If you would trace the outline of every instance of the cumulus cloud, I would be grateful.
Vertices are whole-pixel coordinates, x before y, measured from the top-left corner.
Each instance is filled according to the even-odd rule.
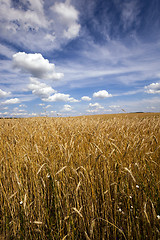
[[[44,83],[39,82],[38,80],[34,78],[30,78],[30,82],[32,82],[28,85],[28,89],[31,90],[34,95],[36,95],[41,98],[46,98],[50,96],[52,94],[56,92],[53,88],[49,86]]]
[[[9,99],[1,103],[4,104],[15,104],[20,103],[20,100],[17,98],[11,98],[13,99]]]
[[[6,92],[1,89],[0,90],[0,98],[7,97],[9,94],[10,96],[10,92]]]
[[[54,80],[58,80],[62,78],[64,76],[63,73],[57,73],[55,70],[55,65],[51,63],[46,59],[44,59],[42,55],[39,53],[32,54],[28,54],[24,52],[19,52],[13,55],[13,65],[14,67],[19,69],[32,75],[33,77],[41,79]]]
[[[69,105],[64,105],[63,110],[62,108],[62,112],[68,112],[72,111],[72,107]]]
[[[99,109],[104,109],[104,107],[103,107],[98,103],[93,103],[95,104],[90,103],[89,106],[90,107],[96,108]]]
[[[91,98],[87,96],[83,96],[82,98],[81,96],[81,100],[86,101],[91,101]]]
[[[100,90],[102,91],[95,92],[93,95],[93,97],[98,98],[104,99],[105,98],[112,97],[112,94],[110,94],[105,90]]]
[[[105,108],[98,103],[90,103],[89,105],[89,109],[86,110],[86,112],[91,113],[96,113]]]
[[[59,101],[70,102],[79,102],[79,101],[75,99],[68,94],[58,93],[54,93],[56,94],[49,96],[48,98],[44,98],[41,100],[48,102],[55,102]]]
[[[61,22],[64,25],[65,29],[63,30],[63,34],[67,39],[71,39],[77,37],[79,34],[80,28],[80,24],[78,24],[78,20],[79,12],[67,1],[64,3],[58,3],[58,2],[53,5],[51,9],[52,9],[53,13],[54,12],[58,15]]]
[[[68,94],[59,93],[50,86],[49,86],[46,84],[39,81],[35,78],[30,77],[30,84],[28,84],[28,90],[31,90],[33,94],[39,97],[42,101],[49,102],[56,102],[60,101],[69,102],[79,102],[79,100],[75,99]],[[44,104],[39,104],[40,106],[44,106]],[[50,106],[49,104],[48,106]]]
[[[146,92],[145,90],[146,93],[155,94],[160,93],[160,83],[153,83],[147,86],[145,86]]]

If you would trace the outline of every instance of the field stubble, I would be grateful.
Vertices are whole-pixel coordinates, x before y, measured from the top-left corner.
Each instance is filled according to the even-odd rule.
[[[120,115],[109,115],[68,118],[41,118],[19,119],[0,119],[0,235],[2,239],[73,239],[99,240],[112,239],[160,239],[160,114],[124,114]]]

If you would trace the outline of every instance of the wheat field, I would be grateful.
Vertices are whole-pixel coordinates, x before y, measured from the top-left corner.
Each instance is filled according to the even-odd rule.
[[[0,119],[0,239],[27,239],[84,240],[126,239],[130,240],[141,239],[160,239],[160,114],[128,114],[85,116],[80,117],[56,118],[43,117],[18,119]]]

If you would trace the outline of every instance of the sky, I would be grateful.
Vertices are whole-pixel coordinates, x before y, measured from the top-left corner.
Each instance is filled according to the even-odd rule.
[[[58,0],[0,0],[0,117],[23,117],[46,116],[56,117],[59,116],[75,116],[97,114],[107,114],[127,112],[160,112],[160,0]]]

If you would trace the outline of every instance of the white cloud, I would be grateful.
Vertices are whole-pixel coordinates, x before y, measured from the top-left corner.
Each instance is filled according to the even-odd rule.
[[[60,16],[62,21],[67,22],[67,24],[71,24],[76,21],[78,20],[78,14],[79,14],[77,10],[71,5],[66,2],[64,3],[57,3],[59,2],[55,3],[52,7],[52,10],[56,12]]]
[[[43,7],[44,1],[42,0],[33,0],[35,1],[29,0],[30,5],[31,9],[35,10],[35,11],[43,14]]]
[[[98,109],[89,109],[87,110],[86,111],[86,112],[91,113],[97,113],[98,111]]]
[[[30,113],[32,114],[28,114],[31,116],[37,116],[37,113]]]
[[[58,80],[62,78],[63,77],[63,73],[56,73],[55,69],[55,65],[51,63],[46,59],[44,59],[42,55],[39,53],[32,54],[28,54],[24,52],[19,52],[13,55],[13,65],[14,67],[19,69],[32,75],[33,77],[43,79],[54,80]]]
[[[34,78],[30,78],[31,83],[28,85],[28,89],[31,90],[34,95],[36,95],[41,98],[46,98],[50,96],[52,94],[56,92],[53,88],[49,86],[44,83],[39,82],[38,80]]]
[[[78,36],[81,27],[78,21],[79,16],[79,12],[67,1],[65,3],[61,3],[58,1],[51,7],[52,3],[57,1],[32,0],[15,1],[7,0],[0,0],[0,23],[1,21],[0,27],[1,37],[9,42],[18,46],[29,49],[35,52],[44,52],[59,48],[60,48],[62,44],[65,44],[72,39]]]
[[[8,24],[8,29],[15,31],[28,28],[27,29],[27,30],[30,28],[43,27],[47,27],[48,25],[43,12],[43,1],[39,0],[33,0],[35,1],[29,0],[28,2],[26,1],[22,4],[25,6],[25,10],[24,11],[22,7],[20,7],[21,3],[19,3],[19,8],[14,8],[12,5],[11,1],[1,0],[1,14],[0,19],[4,21]]]
[[[31,90],[34,95],[36,95],[42,99],[42,101],[49,102],[55,102],[59,101],[70,102],[79,102],[79,100],[75,99],[68,94],[59,93],[51,87],[46,84],[39,81],[35,78],[30,78],[30,82],[31,82],[28,86],[28,90]],[[39,104],[40,106],[44,106],[44,104]],[[48,107],[50,106],[52,105],[48,105]]]
[[[153,83],[147,86],[145,86],[146,92],[145,90],[146,93],[155,94],[160,93],[160,83]]]
[[[15,52],[10,48],[6,46],[5,45],[0,43],[0,54],[8,58],[11,58],[12,56]]]
[[[91,98],[87,96],[83,96],[82,98],[81,96],[81,100],[86,101],[91,101]]]
[[[45,37],[45,39],[51,41],[49,42],[54,42],[56,38],[54,33],[52,34],[47,34]]]
[[[3,112],[5,113],[0,112],[0,115],[9,115],[9,112]]]
[[[67,1],[64,3],[58,3],[58,2],[53,5],[51,9],[52,9],[53,13],[54,12],[58,15],[61,22],[64,26],[63,33],[64,37],[68,38],[66,39],[71,39],[77,37],[79,35],[80,27],[81,27],[79,23],[78,25],[78,20],[79,12],[71,5]]]
[[[54,111],[50,111],[51,114],[56,114],[58,112]]]
[[[6,97],[11,94],[9,93],[11,92],[6,92],[0,89],[0,98]]]
[[[116,109],[114,108],[120,108],[120,106],[118,105],[112,105],[108,107]]]
[[[112,112],[112,110],[110,109],[105,109],[104,112]]]
[[[20,100],[17,98],[14,98],[7,100],[1,103],[4,104],[15,104],[20,103]]]
[[[105,108],[98,103],[90,103],[89,105],[89,109],[86,110],[86,112],[91,113],[97,113],[101,111],[101,110]]]
[[[47,109],[49,108],[53,106],[50,105],[48,105],[43,108]]]
[[[95,92],[93,95],[93,97],[98,98],[103,98],[101,99],[105,98],[112,97],[111,93],[110,95],[106,90],[100,90],[102,91]]]
[[[22,109],[19,109],[18,107],[14,107],[16,108],[13,108],[13,113],[18,115],[19,114],[23,115],[24,114],[26,113],[26,110]]]
[[[27,116],[29,114],[26,112],[21,113],[23,112],[17,112],[9,114],[12,116],[19,117],[17,116],[21,117],[19,116],[23,117],[21,116]]]
[[[24,104],[20,104],[19,107],[26,107],[26,105]]]
[[[48,102],[55,102],[59,101],[72,102],[79,102],[79,101],[71,97],[70,96],[69,94],[55,93],[55,94],[48,97],[49,98],[44,98],[41,100]]]
[[[103,107],[98,103],[93,103],[95,104],[90,103],[89,106],[90,107],[96,108],[99,109],[104,109],[104,107]]]
[[[62,108],[62,112],[68,112],[72,111],[72,107],[69,105],[64,105],[63,110]]]
[[[77,37],[80,29],[80,25],[78,24],[73,24],[67,29],[69,30],[64,30],[64,36],[69,39],[71,39]]]

